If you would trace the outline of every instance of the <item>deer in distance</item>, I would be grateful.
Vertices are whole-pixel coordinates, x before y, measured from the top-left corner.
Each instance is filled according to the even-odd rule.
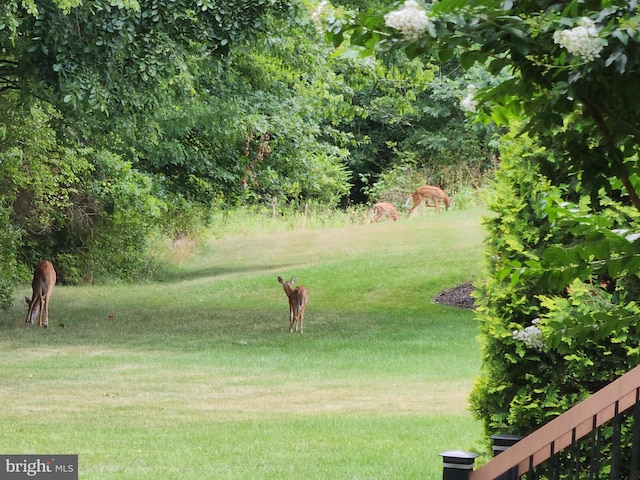
[[[38,320],[38,326],[48,327],[48,321],[49,301],[56,282],[56,272],[51,262],[47,260],[43,260],[36,266],[32,283],[32,295],[31,299],[25,296],[25,300],[29,307],[27,312],[26,323],[34,324],[36,319]]]
[[[377,202],[373,207],[373,215],[371,220],[377,223],[382,217],[390,218],[394,221],[399,220],[399,216],[397,211],[395,207],[389,203],[385,202]]]
[[[294,288],[291,286],[297,278],[293,277],[288,281],[283,280],[279,275],[278,280],[283,286],[285,292],[289,300],[290,320],[289,334],[293,331],[294,326],[296,327],[296,331],[298,331],[298,325],[301,335],[303,332],[304,314],[308,298],[308,292],[307,288],[301,285]]]
[[[425,186],[419,188],[414,192],[411,195],[407,200],[406,205],[408,207],[412,200],[413,204],[406,217],[409,217],[413,211],[421,205],[424,200],[426,206],[430,206],[429,200],[433,200],[436,211],[440,214],[440,206],[439,201],[442,200],[447,211],[451,203],[451,201],[445,192],[438,187],[434,186]]]

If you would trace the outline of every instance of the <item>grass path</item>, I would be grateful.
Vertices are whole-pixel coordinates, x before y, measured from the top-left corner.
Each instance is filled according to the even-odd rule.
[[[169,271],[163,281],[142,285],[85,287],[55,287],[48,330],[24,326],[24,302],[0,315],[0,399],[0,453],[78,453],[81,479],[199,478],[234,479],[310,478],[325,479],[441,478],[439,452],[452,449],[470,449],[480,441],[480,427],[467,412],[467,396],[480,366],[473,313],[430,302],[438,291],[478,277],[483,230],[480,225],[480,210],[412,218],[401,222],[212,240],[193,258]],[[288,334],[287,300],[276,275],[295,276],[310,289],[304,335]]]

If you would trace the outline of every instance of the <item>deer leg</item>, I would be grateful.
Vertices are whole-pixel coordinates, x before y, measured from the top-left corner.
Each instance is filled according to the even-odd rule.
[[[296,320],[295,317],[293,309],[291,309],[290,312],[290,327],[289,332],[290,334],[293,330],[294,325]]]
[[[419,206],[421,202],[417,202],[414,200],[412,208],[411,208],[407,214],[407,217],[409,217],[414,210]]]
[[[38,297],[38,303],[40,307],[40,308],[37,314],[37,318],[38,322],[37,323],[38,327],[41,327],[43,323],[43,312],[46,307],[45,303],[44,302],[44,297],[40,294]]]
[[[29,307],[27,315],[26,323],[30,324],[34,323],[32,322],[33,316],[33,310],[34,306],[33,303],[33,299],[31,300],[29,300],[26,296],[25,299],[29,304]]]
[[[48,326],[48,308],[49,304],[47,296],[44,296],[42,300],[42,308],[40,313],[41,315],[40,321],[42,325],[42,327],[47,328]]]

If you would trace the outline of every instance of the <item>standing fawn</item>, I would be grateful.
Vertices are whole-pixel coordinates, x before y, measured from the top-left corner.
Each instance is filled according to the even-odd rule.
[[[289,299],[290,319],[290,327],[289,332],[290,334],[293,330],[295,324],[297,332],[299,324],[300,333],[303,333],[304,312],[306,307],[308,296],[308,292],[307,288],[303,286],[299,286],[294,289],[290,286],[296,281],[295,277],[292,277],[290,281],[285,281],[278,275],[278,280],[283,286],[285,292]]]
[[[445,210],[447,210],[452,202],[445,192],[438,187],[432,186],[425,186],[418,189],[407,199],[406,206],[413,202],[413,205],[406,216],[409,217],[414,210],[424,201],[426,206],[430,206],[428,202],[430,199],[434,201],[434,205],[437,212],[440,213],[440,208],[439,201],[442,200],[445,206]]]
[[[388,217],[395,221],[399,219],[398,213],[395,207],[389,203],[385,202],[380,202],[375,204],[373,208],[374,210],[372,221],[377,223],[382,217]]]
[[[38,319],[38,326],[48,327],[48,317],[49,301],[56,282],[56,273],[51,261],[44,260],[39,263],[35,269],[32,284],[32,298],[25,297],[25,301],[29,305],[26,322],[32,324]]]

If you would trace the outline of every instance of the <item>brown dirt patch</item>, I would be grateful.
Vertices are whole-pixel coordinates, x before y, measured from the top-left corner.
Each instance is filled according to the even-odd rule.
[[[475,289],[472,283],[466,282],[457,286],[439,293],[432,299],[433,302],[455,307],[469,309],[475,309],[475,301],[472,295]]]

